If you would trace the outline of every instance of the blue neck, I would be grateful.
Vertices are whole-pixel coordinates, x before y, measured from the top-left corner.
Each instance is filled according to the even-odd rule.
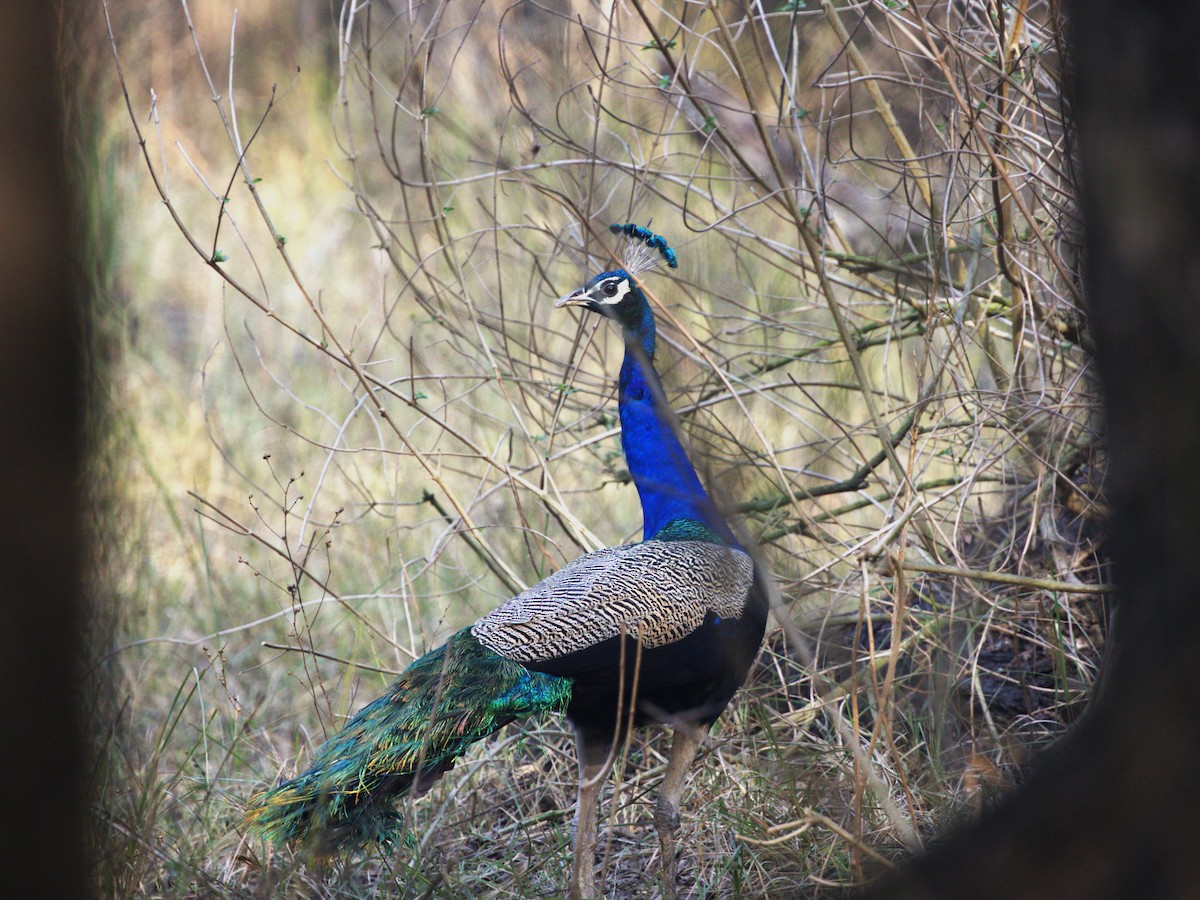
[[[671,525],[663,537],[696,532],[695,525],[703,526],[698,532],[710,531],[715,539],[729,539],[728,527],[705,491],[674,429],[660,380],[653,366],[655,327],[652,311],[643,297],[636,321],[622,321],[626,350],[619,377],[619,405],[622,445],[631,476],[638,490],[644,517],[644,539],[654,538]]]

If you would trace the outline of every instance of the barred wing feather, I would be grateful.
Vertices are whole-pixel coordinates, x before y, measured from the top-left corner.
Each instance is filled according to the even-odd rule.
[[[474,623],[473,637],[501,656],[520,663],[533,663],[580,651],[625,633],[639,637],[646,648],[662,647],[684,638],[699,626],[710,611],[722,619],[742,616],[753,579],[753,565],[749,555],[738,549],[703,541],[651,541],[605,549],[582,556]]]

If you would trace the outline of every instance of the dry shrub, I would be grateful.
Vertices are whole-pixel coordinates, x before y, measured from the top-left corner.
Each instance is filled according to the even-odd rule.
[[[619,453],[613,384],[622,347],[612,330],[552,309],[552,301],[612,260],[609,222],[651,222],[678,250],[679,274],[646,278],[666,338],[660,366],[706,479],[770,560],[779,582],[778,623],[746,694],[716,730],[687,804],[688,883],[697,895],[787,895],[847,889],[1008,788],[1031,753],[1068,725],[1088,696],[1104,643],[1103,457],[1075,259],[1074,188],[1059,9],[1055,3],[668,4],[344,5],[335,23],[276,4],[235,26],[226,6],[113,16],[130,116],[171,221],[138,222],[125,241],[133,316],[166,317],[163,338],[132,337],[121,375],[132,383],[134,433],[144,464],[131,478],[128,508],[144,538],[124,554],[157,562],[125,587],[128,690],[115,784],[141,786],[103,806],[109,885],[166,893],[262,886],[311,893],[553,894],[566,878],[574,768],[562,723],[545,723],[481,749],[409,811],[414,842],[393,859],[366,858],[322,873],[246,841],[236,827],[241,800],[304,762],[310,749],[414,654],[586,549],[638,538],[638,507]],[[608,827],[610,895],[642,896],[650,863],[647,802],[663,760],[649,739],[624,760]],[[169,72],[171,110],[147,101],[149,83]],[[185,525],[188,488],[199,516]]]

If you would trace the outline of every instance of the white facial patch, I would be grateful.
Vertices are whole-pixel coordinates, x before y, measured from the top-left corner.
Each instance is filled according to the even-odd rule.
[[[615,305],[620,303],[630,291],[631,287],[629,280],[619,276],[614,276],[598,283],[590,290],[589,295],[594,302],[599,305]]]

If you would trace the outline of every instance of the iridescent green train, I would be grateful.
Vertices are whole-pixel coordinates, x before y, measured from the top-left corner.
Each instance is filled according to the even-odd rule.
[[[304,774],[251,798],[245,823],[275,843],[302,840],[316,853],[326,855],[343,846],[391,845],[401,833],[403,819],[393,805],[397,797],[431,783],[449,768],[467,748],[510,722],[546,712],[564,712],[571,695],[571,681],[531,671],[484,648],[465,628],[446,643],[415,661],[390,685],[386,693],[362,709],[318,751]]]

